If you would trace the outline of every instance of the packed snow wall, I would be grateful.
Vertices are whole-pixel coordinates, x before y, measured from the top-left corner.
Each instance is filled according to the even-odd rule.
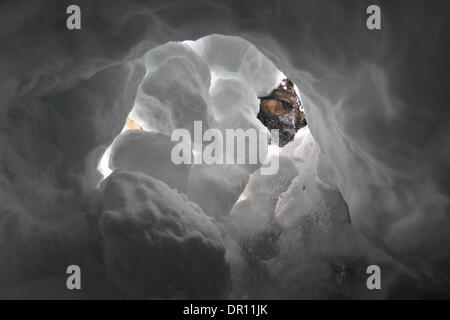
[[[428,294],[428,285],[446,292],[449,262],[449,118],[446,106],[448,99],[448,22],[442,13],[450,11],[446,2],[377,1],[382,10],[382,29],[375,31],[365,28],[367,1],[320,1],[320,5],[309,1],[77,1],[82,11],[82,30],[70,31],[65,27],[67,1],[47,1],[36,3],[25,1],[5,1],[1,3],[0,60],[0,149],[0,191],[0,291],[3,296],[43,295],[74,295],[64,290],[66,266],[75,262],[85,270],[85,297],[243,297],[261,294],[265,297],[385,297],[408,294]],[[279,174],[268,181],[253,168],[220,169],[182,168],[166,181],[151,170],[145,174],[116,171],[97,189],[102,176],[96,169],[105,150],[120,133],[143,87],[160,98],[176,96],[176,89],[159,87],[149,79],[144,54],[169,41],[195,40],[212,33],[237,36],[250,42],[300,88],[309,128],[301,129],[292,143],[283,148]],[[210,71],[204,72],[230,47],[220,48],[220,40],[211,54],[197,47],[194,53],[175,53],[178,62],[156,72],[197,85],[191,98],[200,102],[189,113],[213,125],[221,110],[205,99],[211,85]],[[366,283],[351,273],[371,263],[386,265],[392,289],[377,295],[359,289]],[[243,125],[257,125],[253,96],[242,96],[239,101],[248,106]],[[147,126],[162,125],[157,134],[167,135],[174,117]],[[212,197],[217,203],[202,199],[205,188],[218,194],[229,194],[229,198]],[[223,77],[219,88],[241,88],[236,79]],[[193,67],[197,70],[192,80],[173,73]],[[167,139],[151,135],[149,150]],[[180,278],[179,264],[192,267],[180,270],[190,276]],[[234,124],[234,118],[227,119],[223,113],[223,125]],[[212,98],[220,103],[220,92],[212,92]],[[219,216],[229,213],[229,220],[222,222]],[[225,210],[216,215],[217,207]]]

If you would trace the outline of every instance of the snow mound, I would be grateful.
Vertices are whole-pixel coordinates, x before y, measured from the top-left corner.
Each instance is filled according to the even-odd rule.
[[[184,196],[169,188],[165,183],[142,174],[118,170],[111,174],[102,184],[99,191],[101,198],[101,214],[99,218],[99,225],[104,251],[104,258],[109,279],[122,291],[133,297],[146,298],[222,298],[228,293],[230,278],[229,268],[224,258],[225,250],[221,235],[217,228],[198,206],[187,200]]]

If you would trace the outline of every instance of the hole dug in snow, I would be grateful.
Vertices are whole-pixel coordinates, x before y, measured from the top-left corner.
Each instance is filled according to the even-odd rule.
[[[311,286],[308,270],[297,267],[302,265],[319,271],[318,278],[332,288],[328,294],[342,294],[347,275],[341,275],[337,281],[332,266],[344,264],[350,275],[360,266],[352,260],[338,259],[349,255],[347,243],[355,243],[360,252],[371,252],[359,234],[346,223],[334,225],[330,213],[348,216],[348,209],[340,194],[321,181],[316,174],[320,150],[309,131],[299,93],[294,84],[249,42],[237,37],[214,35],[194,41],[170,42],[149,51],[144,58],[147,73],[139,86],[134,104],[124,128],[105,153],[100,166],[106,177],[114,171],[101,185],[99,190],[107,206],[118,215],[127,217],[130,211],[139,221],[122,230],[118,221],[116,226],[126,234],[135,233],[134,226],[142,224],[147,226],[149,233],[158,232],[147,219],[156,219],[179,239],[188,240],[192,231],[200,229],[205,238],[196,247],[218,257],[225,254],[225,260],[219,259],[215,261],[218,272],[211,281],[212,294],[237,298],[248,297],[269,297],[271,291],[280,296],[299,296],[296,290],[284,291],[290,284],[278,270],[293,274],[300,286]],[[225,135],[226,130],[258,131],[269,137],[278,129],[280,149],[274,142],[267,146],[267,158],[280,160],[277,170],[270,175],[263,174],[261,163],[240,163],[208,164],[197,160],[216,139],[204,139],[207,131]],[[137,267],[131,266],[132,272],[121,275],[115,271],[116,265],[112,261],[109,268],[113,273],[113,282],[119,285],[134,283],[135,287],[122,288],[127,292],[137,292],[141,296],[147,296],[150,289],[139,286],[133,280],[136,272],[145,274],[149,281],[160,281],[147,273],[145,258]],[[182,129],[190,137],[186,142],[192,162],[177,164],[173,162],[172,152],[182,142],[171,139],[174,131]],[[114,261],[122,249],[114,245],[115,233],[108,229],[110,213],[104,211],[105,242],[114,246],[107,255]],[[190,226],[165,215],[165,211],[172,212],[172,201],[177,203],[176,208],[184,208],[194,221]],[[194,286],[175,276],[166,280],[184,288],[186,295]],[[197,280],[212,270],[201,265],[187,276]],[[152,241],[140,240],[150,251],[158,247]],[[202,125],[200,142],[190,138],[199,136],[196,124]],[[163,262],[171,258],[169,253],[158,257]],[[226,284],[229,278],[234,285],[230,293]],[[225,153],[228,140],[223,140],[222,151],[216,151]],[[274,284],[271,290],[263,290],[271,280]],[[319,258],[314,252],[323,252],[328,258]],[[161,214],[151,215],[156,207]],[[121,204],[116,207],[108,202]],[[195,266],[201,262],[191,261]],[[318,239],[310,243],[309,238]],[[179,263],[186,263],[181,257]]]

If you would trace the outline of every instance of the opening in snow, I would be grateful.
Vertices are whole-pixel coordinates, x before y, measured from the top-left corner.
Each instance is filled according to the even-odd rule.
[[[215,127],[223,131],[227,129],[268,129],[268,135],[274,128],[279,131],[278,145],[269,142],[267,153],[267,160],[278,154],[280,149],[293,140],[296,132],[307,124],[299,89],[254,46],[242,38],[232,36],[210,35],[195,41],[170,42],[149,51],[143,58],[146,69],[146,74],[138,89],[134,106],[127,118],[123,130],[106,149],[97,168],[106,179],[114,170],[123,167],[144,171],[152,166],[152,161],[168,161],[167,157],[155,159],[145,152],[156,153],[161,152],[152,145],[138,147],[136,141],[134,147],[126,147],[123,140],[138,140],[137,136],[132,139],[130,131],[138,130],[143,132],[134,135],[157,134],[162,134],[170,146],[169,137],[174,129],[183,128],[193,131],[192,125],[193,121],[202,121],[203,130]],[[193,158],[200,157],[198,149],[192,148]],[[181,191],[186,191],[186,185],[181,185]],[[144,164],[146,158],[150,163]]]
[[[292,81],[286,78],[280,84],[277,88],[273,90],[269,96],[261,97],[260,110],[258,114],[258,118],[269,130],[276,129],[280,131],[279,144],[282,147],[293,140],[296,132],[307,124],[303,107],[299,96],[298,89],[292,82]]]

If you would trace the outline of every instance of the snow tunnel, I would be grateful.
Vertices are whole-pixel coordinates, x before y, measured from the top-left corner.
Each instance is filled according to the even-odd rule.
[[[1,94],[0,229],[0,297],[89,298],[123,298],[320,299],[448,297],[450,292],[448,194],[448,127],[445,116],[448,54],[434,54],[443,50],[448,21],[433,14],[420,0],[409,8],[383,0],[383,32],[370,31],[364,26],[365,1],[351,1],[351,5],[329,0],[317,7],[310,1],[190,1],[161,3],[157,1],[79,1],[82,12],[82,30],[68,31],[58,14],[67,10],[63,3],[27,4],[15,20],[14,5],[0,4],[7,26],[0,35]],[[246,132],[243,163],[227,162],[227,130]],[[66,291],[66,267],[76,263],[83,271],[83,291]],[[379,265],[383,273],[382,290],[367,290],[367,267]],[[208,158],[217,162],[206,164],[204,154],[215,136],[224,139]],[[176,149],[188,150],[190,162],[174,163],[172,156]],[[270,175],[262,171],[273,158],[278,168]],[[203,139],[208,131],[210,138],[195,142],[199,123]],[[173,133],[178,130],[190,139],[173,140]],[[422,57],[433,55],[433,62]]]
[[[298,271],[303,259],[307,259],[310,268],[328,268],[322,276],[332,277],[333,288],[330,297],[346,297],[351,277],[358,273],[362,283],[363,266],[372,259],[392,269],[392,274],[402,273],[402,263],[391,259],[399,255],[387,249],[387,254],[378,251],[381,245],[369,245],[360,233],[352,226],[348,205],[326,171],[321,168],[321,152],[306,123],[306,119],[283,110],[288,90],[292,90],[298,98],[299,112],[304,112],[301,91],[261,52],[247,40],[235,36],[209,35],[194,41],[170,42],[154,48],[132,63],[145,69],[145,74],[137,88],[136,98],[122,130],[102,156],[98,169],[106,179],[115,170],[139,172],[162,181],[177,192],[184,195],[218,226],[224,240],[225,262],[230,268],[230,278],[235,287],[223,292],[229,297],[238,298],[249,296],[256,298],[268,298],[267,293],[261,293],[261,289],[271,280],[284,291],[275,293],[288,299],[293,296],[308,297],[310,292],[304,295],[298,291],[304,286],[304,270]],[[275,174],[263,175],[257,165],[226,163],[204,165],[198,162],[174,164],[170,157],[175,144],[170,136],[178,127],[190,131],[188,145],[194,144],[194,122],[202,123],[202,130],[252,129],[263,130],[270,136],[271,128],[288,131],[275,147],[268,142],[268,157],[279,156],[280,167]],[[300,272],[298,286],[289,289],[285,279],[274,274],[275,269],[285,272]],[[206,147],[204,141],[199,149],[191,148],[193,159]],[[308,253],[312,246],[328,258],[317,257],[316,252]],[[328,236],[343,243],[330,245]],[[302,80],[307,90],[312,90],[305,76]],[[405,272],[405,278],[414,277],[414,273]],[[366,76],[372,76],[373,69],[368,69]],[[231,256],[239,261],[228,263]],[[287,121],[282,118],[290,114]]]

